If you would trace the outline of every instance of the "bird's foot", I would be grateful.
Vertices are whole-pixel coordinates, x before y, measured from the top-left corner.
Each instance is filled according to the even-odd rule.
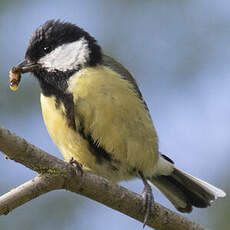
[[[147,181],[145,177],[144,177],[142,173],[139,173],[141,177],[144,184],[144,188],[142,194],[142,196],[144,200],[143,205],[144,209],[143,211],[144,215],[143,228],[144,228],[148,219],[148,217],[151,211],[153,214],[154,210],[154,197],[152,193],[152,190],[150,185]]]
[[[69,161],[69,164],[75,169],[75,173],[76,171],[80,172],[81,176],[83,175],[83,169],[82,164],[78,162],[72,157]]]

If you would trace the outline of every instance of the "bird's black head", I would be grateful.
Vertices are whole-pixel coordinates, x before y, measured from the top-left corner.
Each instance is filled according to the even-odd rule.
[[[73,24],[59,21],[49,20],[36,29],[29,42],[25,57],[25,61],[18,66],[22,68],[22,73],[27,72],[32,72],[39,80],[43,93],[47,94],[47,87],[50,92],[50,86],[54,90],[65,90],[67,86],[67,79],[75,72],[86,66],[94,66],[100,63],[102,58],[101,50],[95,39],[82,29]]]
[[[59,67],[56,59],[60,59],[60,64],[63,69],[69,69],[75,66],[80,65],[96,65],[100,61],[101,57],[101,53],[100,48],[97,44],[95,39],[82,29],[73,24],[53,20],[49,20],[38,28],[36,30],[30,39],[28,48],[26,52],[26,59],[30,62],[37,62],[41,64],[46,64],[43,66],[52,69],[59,69]],[[58,66],[52,66],[52,64],[56,64]],[[69,62],[73,59],[73,63]],[[64,67],[64,64],[69,65]],[[74,63],[75,60],[78,63]],[[48,63],[50,61],[53,63]]]

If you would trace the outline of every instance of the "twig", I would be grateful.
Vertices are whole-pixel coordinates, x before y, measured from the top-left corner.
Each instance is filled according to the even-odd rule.
[[[43,174],[45,175],[40,175],[29,181],[12,190],[5,194],[0,197],[0,214],[4,214],[5,215],[7,214],[14,209],[32,200],[41,195],[54,190],[62,188],[63,180],[61,177],[56,177],[56,179],[53,175],[47,174]]]
[[[82,175],[69,164],[35,147],[6,129],[0,127],[0,150],[10,158],[41,174],[41,175],[11,191],[0,197],[0,215],[6,214],[10,211],[35,198],[43,194],[53,190],[62,188],[90,198],[121,212],[137,220],[142,221],[144,216],[143,211],[143,198],[139,195],[128,190],[103,178],[86,171]],[[166,208],[159,204],[155,204],[155,212],[149,216],[147,223],[150,227],[153,227],[158,230],[204,230],[205,228]]]

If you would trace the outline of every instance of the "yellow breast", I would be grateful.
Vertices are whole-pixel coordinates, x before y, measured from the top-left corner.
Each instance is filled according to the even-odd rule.
[[[94,173],[102,176],[110,180],[115,182],[126,179],[130,179],[134,177],[133,175],[129,175],[127,167],[120,169],[116,162],[108,162],[103,164],[99,164],[95,156],[90,152],[88,143],[78,132],[69,127],[68,122],[65,115],[65,109],[63,104],[57,107],[56,106],[56,101],[54,96],[50,97],[47,97],[41,94],[41,105],[43,118],[47,129],[52,139],[57,146],[67,162],[73,157],[76,160],[83,165],[84,169],[89,170]]]
[[[81,142],[79,135],[73,129],[69,127],[68,122],[65,115],[65,109],[63,104],[61,103],[57,108],[56,105],[56,100],[54,96],[49,97],[45,97],[42,93],[40,98],[41,102],[41,105],[43,118],[47,129],[51,137],[55,144],[56,144],[66,160],[70,160],[72,152],[77,152],[76,146]]]
[[[72,157],[79,162],[86,168],[97,174],[106,177],[111,180],[116,181],[132,178],[136,176],[132,172],[142,170],[146,176],[152,175],[158,160],[158,141],[156,133],[149,114],[141,100],[140,100],[129,82],[120,78],[116,73],[109,69],[101,66],[91,68],[86,68],[80,71],[71,77],[68,82],[69,87],[67,92],[73,95],[75,115],[76,131],[69,126],[64,105],[61,103],[57,107],[55,96],[47,97],[41,94],[41,104],[43,117],[50,136],[56,144],[67,161]],[[85,134],[90,134],[94,141],[104,148],[111,157],[110,161],[106,160],[102,163],[98,162],[95,156],[91,151],[87,139],[78,132],[81,125]]]
[[[84,128],[86,132],[91,134],[93,138],[109,152],[113,158],[123,163],[127,167],[134,168],[138,170],[143,170],[147,175],[152,173],[157,162],[158,158],[158,139],[151,118],[142,101],[138,97],[131,84],[127,81],[121,78],[119,75],[108,68],[101,66],[91,68],[85,68],[70,78],[68,91],[73,94],[78,113],[84,118]]]

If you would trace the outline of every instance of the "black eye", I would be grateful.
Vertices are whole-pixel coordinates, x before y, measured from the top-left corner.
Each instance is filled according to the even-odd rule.
[[[52,49],[51,48],[50,46],[45,46],[44,45],[43,50],[45,53],[50,53]]]

